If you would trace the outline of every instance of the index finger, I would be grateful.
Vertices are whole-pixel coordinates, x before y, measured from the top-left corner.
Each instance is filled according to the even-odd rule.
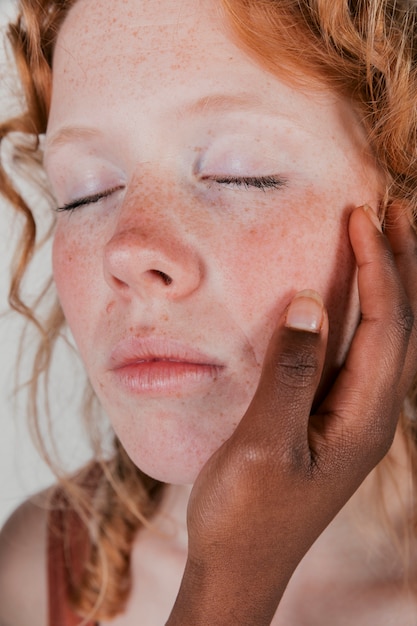
[[[413,374],[411,363],[405,364],[414,321],[413,310],[402,283],[388,239],[374,224],[375,217],[362,207],[352,213],[349,226],[351,241],[358,267],[358,282],[361,311],[361,320],[355,335],[346,361],[332,389],[320,408],[319,414],[327,419],[327,437],[338,438],[341,457],[352,454],[352,449],[363,449],[363,464],[372,468],[389,449],[394,435],[402,400]]]

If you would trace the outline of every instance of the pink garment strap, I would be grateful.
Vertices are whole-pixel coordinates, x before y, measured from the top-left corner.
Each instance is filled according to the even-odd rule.
[[[86,623],[81,617],[75,614],[70,605],[70,589],[77,585],[80,580],[84,563],[88,553],[89,545],[88,531],[75,511],[70,507],[66,498],[61,489],[57,489],[52,501],[52,507],[49,514],[48,527],[48,560],[49,626],[98,626],[93,620]]]

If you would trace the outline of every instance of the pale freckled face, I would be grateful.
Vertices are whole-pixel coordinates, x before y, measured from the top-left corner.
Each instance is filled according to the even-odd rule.
[[[376,207],[379,201],[377,175],[369,161],[356,117],[348,104],[330,93],[299,91],[263,70],[230,41],[211,1],[180,0],[114,0],[79,0],[63,25],[55,51],[52,104],[47,136],[46,168],[60,206],[91,196],[102,198],[58,216],[54,245],[54,274],[62,305],[93,385],[121,441],[136,464],[151,475],[170,482],[192,482],[205,460],[232,432],[246,410],[256,388],[264,355],[277,318],[296,292],[306,288],[319,290],[328,305],[331,326],[328,371],[340,364],[354,329],[358,312],[353,261],[347,234],[347,218],[353,207],[366,202]],[[131,338],[180,344],[204,355],[204,359],[214,366],[193,384],[187,380],[165,393],[132,393],[111,370],[117,345]],[[252,181],[273,179],[277,184],[261,189]]]

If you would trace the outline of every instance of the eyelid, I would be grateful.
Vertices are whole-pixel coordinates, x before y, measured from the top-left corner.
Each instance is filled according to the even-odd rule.
[[[80,198],[55,209],[58,212],[71,211],[76,209],[82,206],[95,203],[110,196],[114,193],[123,189],[124,189],[124,185],[118,185],[102,192],[97,193],[86,196]]]
[[[245,177],[227,176],[204,176],[201,180],[214,183],[239,187],[244,187],[247,189],[253,187],[265,191],[268,189],[278,189],[286,186],[288,182],[286,178],[282,176],[276,176],[268,175],[266,176],[249,176]],[[110,196],[120,190],[124,189],[124,185],[118,185],[102,192],[82,197],[55,209],[58,212],[72,211],[82,206],[93,204]]]

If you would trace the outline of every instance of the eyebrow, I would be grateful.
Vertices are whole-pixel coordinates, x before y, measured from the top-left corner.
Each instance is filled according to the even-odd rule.
[[[179,117],[192,114],[200,114],[206,111],[213,112],[227,112],[236,109],[259,109],[266,104],[258,95],[250,93],[243,92],[238,94],[214,94],[203,97],[181,109],[179,113]]]
[[[45,143],[45,152],[53,151],[59,147],[72,141],[94,139],[101,136],[101,132],[93,128],[81,126],[64,126],[55,132],[50,138],[48,137]]]
[[[206,112],[215,113],[228,112],[236,109],[240,110],[257,109],[265,109],[265,103],[260,97],[255,94],[243,92],[238,94],[214,94],[200,98],[196,101],[187,104],[177,112],[178,120],[193,115],[200,115]],[[49,153],[53,152],[58,148],[71,142],[82,140],[85,141],[98,138],[102,135],[101,131],[85,126],[64,126],[57,130],[45,143],[45,152]]]

